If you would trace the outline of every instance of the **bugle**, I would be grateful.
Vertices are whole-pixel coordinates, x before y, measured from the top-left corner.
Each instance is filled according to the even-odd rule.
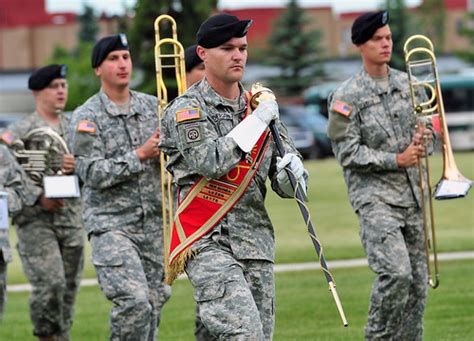
[[[184,48],[177,38],[177,26],[175,21],[170,15],[161,15],[154,21],[155,39],[155,61],[158,103],[158,117],[160,130],[164,110],[168,103],[168,91],[165,82],[164,69],[169,69],[174,70],[174,75],[179,95],[183,94],[186,90],[186,80],[184,56]],[[164,247],[164,261],[165,267],[167,270],[169,251],[170,235],[173,224],[173,197],[172,178],[165,168],[165,163],[167,160],[163,152],[160,152],[160,169],[162,188],[161,187],[162,201],[163,229]],[[166,22],[171,27],[171,38],[162,38],[160,34],[160,25]]]
[[[436,115],[439,119],[440,125],[440,136],[443,160],[443,171],[442,178],[435,187],[434,194],[432,189],[428,154],[425,145],[425,156],[419,159],[418,166],[422,199],[422,216],[425,244],[425,250],[428,273],[428,280],[431,287],[436,288],[439,284],[439,273],[437,256],[433,202],[432,198],[439,199],[449,199],[463,197],[468,193],[472,183],[461,174],[456,165],[449,137],[440,84],[433,44],[428,38],[422,35],[413,35],[407,39],[404,45],[404,53],[409,82],[412,103],[417,123],[416,130],[419,125],[432,120]],[[431,270],[431,251],[433,255],[434,274]],[[426,181],[423,172],[423,165],[426,170]]]
[[[313,224],[311,220],[309,211],[304,202],[304,195],[302,189],[291,171],[285,170],[286,171],[296,199],[306,225],[314,247],[319,258],[321,269],[322,269],[327,281],[338,311],[344,326],[348,326],[348,322],[345,315],[342,305],[337,292],[334,278],[328,268],[323,251],[322,246],[316,235]],[[262,86],[258,82],[253,85],[251,92],[252,94],[250,101],[251,108],[254,109],[258,106],[259,101],[265,98],[275,98],[273,92],[269,89]],[[272,121],[269,126],[271,133],[279,154],[282,158],[286,152],[277,127],[276,126],[274,121]]]

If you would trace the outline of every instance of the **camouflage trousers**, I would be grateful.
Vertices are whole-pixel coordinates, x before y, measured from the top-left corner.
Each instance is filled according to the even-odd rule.
[[[0,253],[0,322],[1,322],[3,318],[3,314],[6,301],[6,292],[7,272],[7,264],[4,260],[2,255]]]
[[[92,249],[92,261],[95,267],[101,290],[114,305],[110,314],[110,340],[119,341],[129,341],[134,340],[139,341],[156,341],[160,316],[162,308],[171,295],[171,287],[163,283],[164,277],[163,245],[161,232],[156,231],[128,233],[117,231],[110,231],[99,234],[92,234],[90,238]]]
[[[368,322],[365,329],[366,340],[422,340],[423,330],[423,318],[427,297],[427,267],[425,257],[421,209],[415,207],[405,208],[393,206],[380,202],[363,205],[357,212],[361,228],[360,236],[368,259],[369,266],[377,275],[372,288],[369,306]]]
[[[83,252],[84,246],[84,229],[75,227],[63,227],[55,226],[39,221],[15,228],[18,238],[18,250],[25,274],[32,286],[32,292],[30,298],[30,315],[33,325],[33,334],[37,336],[46,336],[57,335],[62,340],[69,340],[69,332],[73,322],[74,306],[76,296],[79,289],[82,276],[84,260]]]
[[[275,311],[275,295],[273,263],[265,260],[235,260],[226,238],[221,236],[216,242],[210,238],[198,243],[199,247],[193,248],[197,254],[187,262],[186,272],[195,290],[194,298],[198,306],[199,316],[208,333],[212,334],[214,339],[237,340],[271,340],[273,335]]]
[[[11,250],[9,242],[9,229],[0,229],[0,322],[2,321],[6,300],[7,271],[7,267],[8,263],[12,261],[12,257]]]

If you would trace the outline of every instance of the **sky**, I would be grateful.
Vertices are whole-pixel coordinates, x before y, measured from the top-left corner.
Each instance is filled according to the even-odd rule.
[[[46,0],[46,8],[48,12],[73,12],[80,13],[85,4],[91,6],[99,13],[105,12],[110,15],[123,13],[124,3],[127,7],[131,7],[135,4],[136,0]],[[376,9],[379,3],[384,2],[383,0],[298,0],[301,7],[310,6],[332,6],[333,10],[337,13],[355,11],[363,11]],[[285,6],[289,0],[219,0],[218,7],[222,9],[233,9],[259,7],[264,7]],[[422,0],[405,0],[405,3],[409,6],[419,5]]]

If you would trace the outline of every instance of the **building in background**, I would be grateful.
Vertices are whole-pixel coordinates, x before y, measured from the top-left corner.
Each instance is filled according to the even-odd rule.
[[[27,79],[32,70],[46,63],[57,45],[71,50],[78,45],[79,26],[75,13],[47,13],[45,0],[0,0],[1,7],[0,14],[0,113],[30,112],[34,105],[32,97],[27,88]],[[353,64],[359,64],[361,60],[346,60],[338,63],[338,59],[357,55],[356,50],[351,41],[351,26],[353,21],[360,13],[353,12],[337,13],[329,6],[314,6],[304,8],[312,22],[309,29],[318,29],[322,32],[321,47],[328,61],[324,64],[333,79],[344,78],[348,68],[353,72]],[[275,22],[285,10],[284,6],[268,8],[263,6],[259,8],[228,9],[220,7],[220,11],[226,12],[242,18],[254,19],[254,24],[248,35],[249,44],[254,49],[264,50]],[[474,0],[444,0],[446,8],[445,47],[435,47],[440,51],[449,54],[469,47],[469,40],[459,35],[468,10],[474,10]],[[98,38],[118,32],[120,17],[103,14],[99,18],[99,29]],[[260,78],[268,71],[269,77],[279,70],[258,67],[256,72],[245,73]],[[416,16],[421,15],[415,6],[409,10]],[[458,61],[449,61],[450,65],[457,65]]]

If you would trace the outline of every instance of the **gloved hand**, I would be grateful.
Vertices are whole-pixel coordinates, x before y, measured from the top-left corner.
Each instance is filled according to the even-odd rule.
[[[258,104],[257,108],[253,111],[253,115],[258,118],[264,123],[268,126],[270,122],[279,118],[279,111],[277,102],[273,99],[269,99],[263,101]]]
[[[287,172],[284,168],[289,168],[290,171],[294,176],[297,182],[300,183],[302,191],[304,196],[304,200],[307,201],[307,183],[308,173],[305,169],[301,160],[298,156],[292,153],[286,153],[277,163],[277,179],[280,189],[286,194],[290,196],[294,196],[294,191],[289,180]]]

